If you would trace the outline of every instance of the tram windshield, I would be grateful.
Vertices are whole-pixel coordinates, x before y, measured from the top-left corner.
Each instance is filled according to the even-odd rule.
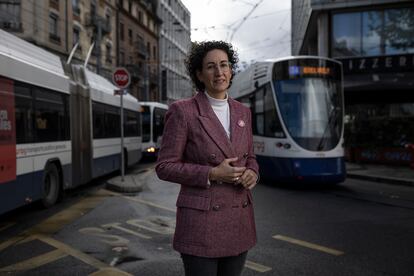
[[[333,149],[339,143],[342,131],[343,110],[341,81],[339,79],[316,76],[305,77],[303,75],[293,78],[276,79],[274,83],[278,105],[282,119],[290,135],[298,145],[308,150],[315,151],[324,151]]]

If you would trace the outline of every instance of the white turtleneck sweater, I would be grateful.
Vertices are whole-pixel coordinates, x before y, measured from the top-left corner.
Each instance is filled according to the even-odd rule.
[[[222,125],[226,133],[228,138],[230,138],[230,113],[228,101],[228,94],[226,93],[225,99],[218,99],[211,97],[206,91],[205,94],[207,97],[209,101],[214,112],[218,118]]]

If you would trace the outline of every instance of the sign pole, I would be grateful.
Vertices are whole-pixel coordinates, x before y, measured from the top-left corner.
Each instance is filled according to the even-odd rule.
[[[125,91],[123,88],[121,91],[120,99],[121,115],[120,113],[121,119],[121,179],[122,183],[124,181],[125,169],[125,164],[124,147],[124,116],[123,99],[123,95]]]
[[[120,67],[114,69],[114,71],[112,75],[112,79],[113,83],[117,86],[119,90],[114,91],[114,95],[120,95],[120,117],[121,143],[121,181],[124,182],[125,168],[128,164],[125,164],[124,141],[124,116],[123,99],[124,93],[126,94],[126,90],[128,87],[130,83],[130,76],[128,70],[124,68]]]

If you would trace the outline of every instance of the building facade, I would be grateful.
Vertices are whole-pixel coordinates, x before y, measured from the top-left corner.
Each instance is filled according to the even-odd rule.
[[[159,29],[162,22],[157,14],[158,1],[154,0],[118,0],[118,14],[117,53],[118,66],[123,66],[127,68],[131,75],[130,93],[136,97],[141,101],[160,101],[159,90]]]
[[[31,0],[24,1],[18,0],[13,0],[9,1],[0,1],[0,27],[24,39],[59,55],[63,60],[67,60],[74,46],[78,43],[78,47],[74,53],[72,62],[84,63],[93,42],[94,47],[88,64],[91,69],[98,72],[102,75],[109,77],[115,62],[115,47],[113,47],[115,39],[114,33],[115,27],[115,0],[98,1],[96,0],[82,1],[78,0],[67,1],[57,0],[43,0],[39,1]]]
[[[161,73],[160,83],[161,85],[161,100],[165,103],[170,103],[176,100],[189,97],[193,95],[193,90],[191,80],[186,71],[184,61],[191,45],[191,34],[190,13],[180,0],[159,0],[159,15],[163,23],[160,32],[160,51]]]
[[[292,0],[292,55],[317,55],[331,57],[342,62],[344,71],[345,119],[345,144],[347,156],[351,161],[381,163],[405,166],[414,160],[414,153],[405,148],[406,144],[414,143],[414,2],[409,0]]]

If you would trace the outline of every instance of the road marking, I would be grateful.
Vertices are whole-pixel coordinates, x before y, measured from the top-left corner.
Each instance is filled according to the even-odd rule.
[[[146,200],[125,196],[119,193],[113,192],[110,191],[111,194],[120,196],[126,199],[140,203],[154,207],[176,213],[176,208],[172,208],[160,205]],[[266,266],[247,260],[246,261],[245,266],[250,269],[263,273],[269,271],[273,268]],[[142,225],[133,224],[139,227]]]
[[[344,254],[344,252],[330,248],[326,247],[316,244],[304,241],[281,235],[274,235],[273,238],[295,244],[301,246],[320,251],[327,253],[332,255],[339,256]]]
[[[58,249],[52,251],[26,260],[18,263],[1,268],[0,267],[0,272],[9,272],[9,273],[13,272],[31,270],[46,264],[60,259],[67,256],[68,255],[64,252]]]
[[[246,260],[245,265],[245,267],[256,271],[262,273],[272,270],[272,268],[267,266],[262,265],[248,260]]]
[[[2,231],[16,224],[15,222],[11,222],[9,223],[5,223],[5,224],[0,226],[0,231]]]
[[[121,226],[120,227],[121,223],[112,223],[108,224],[102,225],[102,227],[107,228],[114,228],[127,233],[140,237],[146,239],[151,239],[151,237],[147,235],[139,233]]]
[[[161,209],[169,211],[176,213],[176,208],[172,208],[160,205],[149,201],[137,198],[127,197],[129,196],[122,196],[125,198],[132,201],[138,202],[144,204]]]
[[[126,272],[122,271],[112,268],[107,268],[94,272],[91,274],[88,275],[90,276],[133,276],[133,275]]]

